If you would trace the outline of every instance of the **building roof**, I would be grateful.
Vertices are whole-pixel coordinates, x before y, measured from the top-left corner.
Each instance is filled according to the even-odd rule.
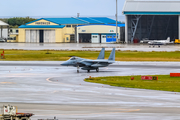
[[[112,24],[116,23],[116,21],[112,19],[105,17],[79,17],[81,18],[77,18],[77,19],[86,21],[87,22],[90,24]],[[119,21],[118,23],[120,23]]]
[[[0,26],[8,26],[10,25],[0,20]]]
[[[59,24],[86,24],[88,23],[82,20],[79,20],[75,18],[44,18],[45,20],[53,22]]]
[[[91,18],[96,20],[99,21],[100,21],[106,24],[115,24],[116,22],[117,21],[106,17],[91,17]],[[120,23],[119,21],[118,23]]]
[[[64,25],[23,25],[19,26],[19,28],[64,28],[66,26]]]
[[[125,27],[125,24],[117,24],[118,27]],[[108,24],[106,25],[112,26],[116,26],[116,24]]]
[[[72,24],[76,25],[79,24],[83,25],[96,24],[115,24],[116,22],[115,20],[105,17],[80,17],[76,18],[70,17],[72,18],[44,18],[38,19],[28,23],[25,24],[27,25],[22,25],[18,28],[63,28],[66,26],[64,25]],[[57,24],[59,25],[28,25],[28,24],[35,22],[40,20],[46,20],[50,22],[52,22]],[[118,22],[119,24],[122,22]]]
[[[93,24],[97,24],[102,23],[103,25],[103,22],[102,21],[98,21],[98,20],[86,17],[80,17],[82,18],[77,18],[77,19],[85,21],[86,23]]]
[[[89,26],[98,25],[111,26],[116,26],[116,24],[89,24],[87,25],[79,25],[79,27],[84,26]],[[125,24],[117,24],[118,27],[125,27]]]
[[[36,21],[42,20],[43,19],[54,23],[62,25],[71,24],[115,24],[116,22],[115,20],[105,17],[80,17],[76,18],[73,17],[69,18],[41,18],[31,22],[30,22],[25,25],[32,23]]]
[[[180,13],[180,1],[169,1],[171,0],[167,1],[163,0],[159,1],[146,0],[126,0],[124,6],[123,10],[123,14],[128,14],[126,15],[135,14],[147,14],[147,15],[151,14],[168,15],[179,15]]]

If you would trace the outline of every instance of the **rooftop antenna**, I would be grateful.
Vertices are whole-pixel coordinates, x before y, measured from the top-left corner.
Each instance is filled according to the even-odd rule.
[[[80,17],[80,13],[77,13],[77,17],[79,18]]]

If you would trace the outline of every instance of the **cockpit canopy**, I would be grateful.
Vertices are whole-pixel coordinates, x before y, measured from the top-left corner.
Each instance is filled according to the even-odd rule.
[[[78,59],[78,57],[72,57],[68,60],[73,60]]]

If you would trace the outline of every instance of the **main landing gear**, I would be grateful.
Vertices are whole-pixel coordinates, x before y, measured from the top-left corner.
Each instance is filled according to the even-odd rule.
[[[152,47],[154,48],[156,46],[153,45]],[[160,45],[157,46],[160,48]],[[151,47],[150,45],[149,47]]]
[[[99,68],[98,69],[97,67],[96,72],[99,72]],[[90,71],[91,70],[87,70],[88,74]]]
[[[77,73],[79,73],[79,66],[77,66]]]

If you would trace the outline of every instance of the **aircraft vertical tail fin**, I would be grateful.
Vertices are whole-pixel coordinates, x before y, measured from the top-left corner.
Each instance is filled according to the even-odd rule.
[[[169,38],[168,36],[167,41],[170,42],[170,37]]]
[[[110,55],[108,60],[116,61],[115,60],[115,49],[114,47]]]
[[[102,49],[97,59],[104,59],[105,48],[102,48]]]

